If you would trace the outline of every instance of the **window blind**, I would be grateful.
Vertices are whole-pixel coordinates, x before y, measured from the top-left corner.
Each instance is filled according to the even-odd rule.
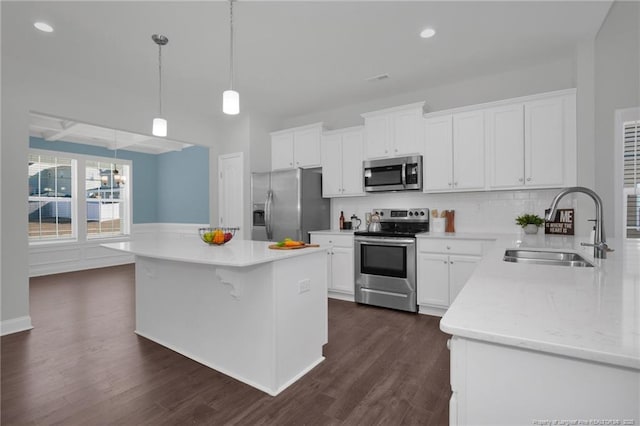
[[[630,122],[624,123],[624,186],[627,188],[634,188],[636,195],[638,192],[638,186],[640,183],[640,121]]]
[[[640,121],[624,122],[624,183],[626,198],[626,224],[627,238],[640,238]]]

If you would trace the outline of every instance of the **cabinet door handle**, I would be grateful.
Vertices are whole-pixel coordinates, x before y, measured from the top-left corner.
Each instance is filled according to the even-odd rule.
[[[452,248],[450,246],[446,246],[446,249],[449,250]]]
[[[449,263],[445,260],[444,263],[445,264]]]
[[[396,149],[394,149],[395,152],[399,152],[398,151],[397,147]]]
[[[450,182],[448,182],[448,186],[451,186],[453,184]]]
[[[531,181],[532,179],[533,178],[529,177],[528,176],[527,181]]]
[[[524,180],[524,178],[519,178],[518,180],[519,182],[523,182]]]
[[[291,162],[289,162],[289,165],[291,166],[294,164]]]
[[[452,264],[455,262],[451,261],[448,263]]]
[[[458,182],[454,182],[454,186],[458,186]]]

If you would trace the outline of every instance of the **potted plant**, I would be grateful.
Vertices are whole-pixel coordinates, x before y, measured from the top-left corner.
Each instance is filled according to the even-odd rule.
[[[538,231],[538,227],[542,226],[544,222],[542,218],[537,215],[533,214],[524,214],[519,216],[515,219],[517,224],[521,226],[526,234],[536,234]]]

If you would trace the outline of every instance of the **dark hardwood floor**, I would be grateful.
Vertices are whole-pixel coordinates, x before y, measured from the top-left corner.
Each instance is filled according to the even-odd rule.
[[[30,296],[33,330],[6,336],[1,338],[1,425],[96,425],[107,424],[130,425],[244,424],[295,425],[379,424],[448,425],[449,373],[449,353],[446,347],[447,336],[438,329],[439,318],[406,313],[334,300],[329,300],[329,342],[323,350],[327,360],[275,398],[134,334],[134,267],[126,266],[31,278]]]

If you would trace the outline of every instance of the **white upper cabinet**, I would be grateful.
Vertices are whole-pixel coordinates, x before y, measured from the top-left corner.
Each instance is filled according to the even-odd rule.
[[[361,126],[328,132],[322,135],[322,163],[323,185],[323,197],[338,197],[364,195],[363,186],[363,172],[362,168],[363,154],[363,130]]]
[[[473,111],[464,113],[443,115],[424,119],[425,133],[425,155],[423,160],[424,166],[423,188],[425,192],[439,192],[481,190],[485,188],[484,116],[482,111]]]
[[[294,146],[293,142],[294,138],[293,132],[287,133],[272,134],[271,139],[271,148],[272,170],[276,170],[293,168],[294,160]]]
[[[485,146],[484,123],[484,111],[474,111],[468,113],[454,114],[453,119],[453,189],[458,190],[480,190],[485,188]]]
[[[424,172],[423,186],[424,192],[442,192],[567,187],[577,185],[576,98],[575,89],[559,91],[430,113],[424,115]]]
[[[486,115],[487,119],[487,137],[491,154],[490,169],[490,184],[492,188],[510,188],[524,185],[524,105],[520,103],[488,110]]]
[[[489,148],[489,189],[539,188],[575,186],[576,182],[577,157],[576,148],[576,120],[575,89],[556,94],[539,95],[534,99],[493,108],[487,110],[487,137]]]
[[[423,154],[424,142],[422,120],[424,102],[413,104],[362,114],[365,121],[365,155],[366,159],[386,158],[414,154]]]
[[[320,141],[323,128],[322,123],[316,123],[311,125],[294,128],[271,133],[271,144],[272,170],[319,167],[321,164],[321,154]]]
[[[452,190],[453,182],[453,115],[446,115],[425,120],[425,151],[429,154],[424,156],[423,161],[424,172],[423,175],[423,187],[424,191]]]

